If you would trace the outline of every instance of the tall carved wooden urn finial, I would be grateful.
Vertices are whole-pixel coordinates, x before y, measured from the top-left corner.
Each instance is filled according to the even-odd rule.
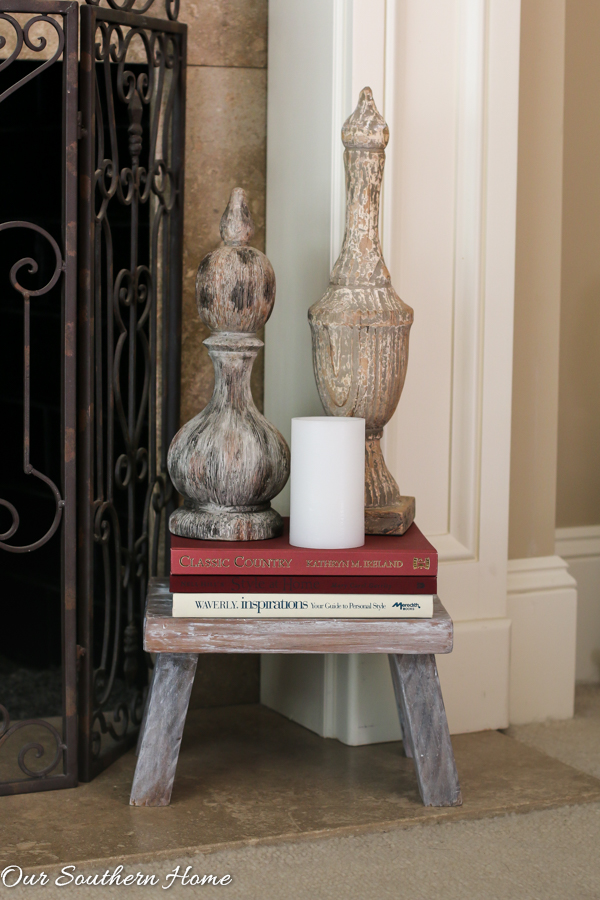
[[[323,298],[311,307],[308,314],[312,335],[314,372],[323,408],[328,415],[363,417],[366,421],[365,530],[367,534],[403,534],[414,520],[415,498],[401,496],[398,486],[386,466],[380,445],[383,429],[395,411],[403,388],[407,367],[409,334],[414,311],[402,301],[394,290],[382,254],[378,228],[380,194],[389,128],[375,106],[371,89],[367,87],[361,92],[357,107],[344,124],[342,131],[347,195],[345,234],[340,255],[331,273],[329,287]]]
[[[220,540],[259,540],[278,536],[283,530],[282,519],[269,503],[283,488],[289,476],[290,451],[283,437],[256,408],[251,394],[250,381],[253,362],[263,343],[254,335],[268,320],[275,301],[275,277],[271,264],[263,253],[247,245],[255,230],[243,190],[235,187],[221,221],[220,232],[224,244],[202,260],[197,273],[196,293],[199,316],[213,332],[205,341],[215,372],[214,394],[205,409],[183,427],[172,441],[168,456],[168,469],[174,485],[184,498],[184,505],[173,512],[169,521],[170,532],[184,537]]]

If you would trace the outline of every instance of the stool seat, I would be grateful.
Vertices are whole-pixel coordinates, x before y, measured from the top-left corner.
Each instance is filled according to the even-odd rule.
[[[457,806],[462,804],[460,790],[434,654],[452,652],[454,624],[437,596],[434,600],[434,616],[429,619],[211,619],[173,617],[168,578],[151,578],[149,584],[144,629],[144,649],[157,655],[139,742],[139,751],[130,802],[134,806],[163,806],[169,804],[184,726],[199,653],[388,653],[406,755],[413,758],[421,797],[426,806]]]
[[[443,654],[451,652],[453,644],[453,622],[436,595],[434,601],[433,618],[355,619],[304,618],[264,619],[181,618],[172,616],[172,599],[168,579],[151,578],[149,585],[144,630],[144,647],[148,652],[237,653],[360,653]]]

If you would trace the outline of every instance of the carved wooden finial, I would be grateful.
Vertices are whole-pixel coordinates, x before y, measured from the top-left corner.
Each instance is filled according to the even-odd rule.
[[[389,129],[384,119],[379,112],[375,104],[371,87],[365,87],[360,93],[358,103],[355,109],[345,122],[342,129],[342,140],[346,149],[384,150],[389,140]]]
[[[247,201],[245,191],[241,188],[234,188],[220,222],[220,235],[225,245],[234,246],[248,243],[254,235],[254,225]]]
[[[206,256],[200,263],[196,283],[197,312],[213,333],[204,341],[215,368],[215,387],[210,403],[176,435],[169,450],[168,467],[174,485],[184,498],[184,504],[171,515],[169,525],[171,532],[184,537],[221,540],[258,540],[277,536],[283,529],[282,519],[269,502],[280,492],[288,479],[290,454],[285,440],[257,409],[252,398],[250,383],[253,362],[263,343],[254,334],[264,326],[271,313],[275,298],[275,275],[267,256],[247,244],[255,230],[244,191],[235,187],[221,221],[222,246]]]
[[[345,234],[339,257],[331,273],[329,287],[324,297],[309,309],[313,346],[313,363],[317,385],[323,406],[327,415],[363,417],[366,421],[365,532],[372,534],[403,534],[412,523],[415,512],[415,498],[403,496],[385,463],[380,444],[383,429],[396,409],[402,390],[407,369],[409,332],[413,321],[413,310],[396,294],[383,258],[379,235],[379,205],[389,128],[375,106],[371,89],[366,87],[360,95],[357,107],[344,124],[342,131],[347,193]]]
[[[384,261],[379,235],[379,214],[380,196],[385,158],[385,148],[389,139],[389,130],[385,121],[378,111],[370,88],[366,87],[361,91],[356,108],[343,125],[342,138],[345,148],[344,158],[347,196],[345,233],[341,251],[330,277],[331,284],[358,285],[368,283],[382,287],[390,284],[390,275]]]

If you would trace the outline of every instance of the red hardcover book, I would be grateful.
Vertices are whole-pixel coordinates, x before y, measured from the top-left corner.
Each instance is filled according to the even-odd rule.
[[[342,575],[331,577],[321,576],[249,575],[241,574],[205,575],[170,575],[170,590],[174,593],[241,593],[326,594],[363,594],[368,595],[387,594],[391,595],[414,594],[437,594],[437,576],[387,576],[379,577]]]
[[[236,574],[262,574],[298,576],[388,576],[437,575],[438,563],[437,552],[414,523],[403,536],[366,535],[363,547],[340,550],[320,550],[295,547],[289,543],[289,523],[286,519],[282,537],[262,541],[240,542],[195,540],[171,535],[171,575],[204,575],[222,576]]]

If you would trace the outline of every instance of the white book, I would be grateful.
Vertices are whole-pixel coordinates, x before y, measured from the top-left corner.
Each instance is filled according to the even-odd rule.
[[[433,614],[433,595],[357,595],[335,594],[217,593],[173,593],[173,617],[198,618],[244,618],[248,619],[285,618],[431,618]]]

